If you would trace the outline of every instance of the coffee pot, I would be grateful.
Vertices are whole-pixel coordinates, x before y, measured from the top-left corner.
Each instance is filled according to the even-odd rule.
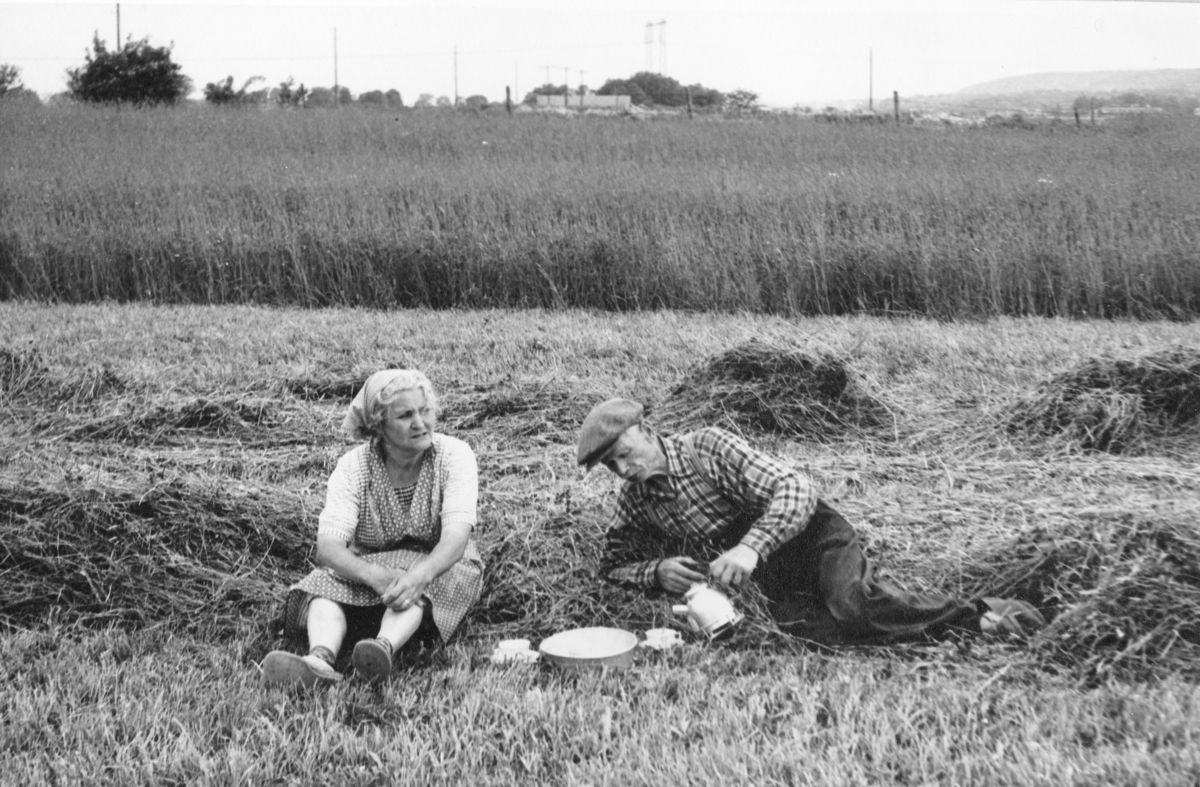
[[[727,634],[744,619],[744,615],[735,609],[732,603],[724,593],[705,582],[700,582],[693,585],[685,594],[686,604],[673,605],[672,609],[673,613],[686,615],[689,624],[694,631],[703,632],[711,641]]]

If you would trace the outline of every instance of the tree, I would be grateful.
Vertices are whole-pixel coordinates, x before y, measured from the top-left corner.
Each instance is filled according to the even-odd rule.
[[[384,95],[386,105],[390,108],[402,108],[404,105],[400,92],[394,89],[389,89]]]
[[[691,99],[693,106],[697,108],[714,109],[719,109],[725,102],[726,96],[717,90],[705,87],[697,83],[689,86],[687,89],[691,94]]]
[[[309,96],[309,92],[302,82],[299,87],[293,90],[294,79],[290,76],[285,82],[281,82],[279,88],[274,93],[274,97],[280,105],[287,107],[297,107],[304,106]]]
[[[436,106],[440,108],[448,108],[452,106],[450,99],[446,96],[439,96],[436,100]]]
[[[472,95],[463,100],[463,105],[468,108],[478,110],[486,110],[490,104],[484,95]]]
[[[424,93],[419,95],[419,97],[414,107],[425,108],[433,106],[434,97],[432,94]]]
[[[6,64],[0,64],[0,99],[7,101],[21,100],[26,101],[40,101],[36,93],[25,88],[20,78],[21,68]]]
[[[0,95],[4,95],[11,90],[20,90],[24,89],[20,76],[21,68],[7,64],[0,64]]]
[[[331,107],[334,105],[334,94],[332,89],[318,86],[311,89],[305,106],[312,108]]]
[[[702,107],[720,107],[726,97],[718,91],[698,84],[685,87],[673,78],[650,72],[639,72],[627,79],[609,79],[596,91],[598,95],[629,95],[634,105],[655,105],[669,107],[681,107],[687,105],[687,93],[691,90],[693,106]]]
[[[210,103],[233,105],[251,103],[255,101],[247,91],[250,86],[256,82],[265,80],[260,76],[254,76],[250,78],[235,92],[232,87],[233,81],[233,76],[228,76],[224,82],[206,84],[204,91],[205,100]]]
[[[758,94],[752,91],[740,88],[727,94],[726,99],[729,104],[738,112],[747,111],[751,111],[757,107]]]
[[[96,34],[93,40],[93,51],[86,54],[87,63],[79,68],[68,69],[68,89],[77,100],[102,103],[131,103],[140,105],[173,104],[186,97],[191,91],[191,82],[170,58],[170,47],[151,47],[145,38],[138,41],[129,41],[120,49],[110,52]]]

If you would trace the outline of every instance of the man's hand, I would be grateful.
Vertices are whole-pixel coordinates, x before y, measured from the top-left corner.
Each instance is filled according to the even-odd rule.
[[[737,585],[748,579],[758,563],[759,555],[755,550],[747,546],[739,544],[723,554],[710,564],[710,574],[716,582],[724,586]]]
[[[674,594],[681,594],[685,592],[695,583],[705,581],[706,576],[703,572],[703,565],[688,557],[676,557],[662,560],[658,565],[655,573],[660,586],[665,590]]]

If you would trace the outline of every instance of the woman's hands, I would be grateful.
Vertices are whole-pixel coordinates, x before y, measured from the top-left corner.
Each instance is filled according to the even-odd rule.
[[[409,608],[420,601],[433,578],[418,565],[407,571],[398,571],[399,575],[380,593],[382,602],[393,611],[402,611]]]

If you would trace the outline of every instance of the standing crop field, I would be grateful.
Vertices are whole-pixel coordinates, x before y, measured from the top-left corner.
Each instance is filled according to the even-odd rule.
[[[718,119],[559,117],[430,111],[374,112],[154,110],[3,106],[0,117],[0,296],[74,302],[101,300],[201,303],[462,307],[579,307],[618,311],[662,308],[736,310],[793,315],[868,312],[956,316],[1000,315],[1183,317],[1200,311],[1200,124],[1179,120],[1137,121],[1094,129],[1057,124],[1033,129],[829,125],[802,118]]]

